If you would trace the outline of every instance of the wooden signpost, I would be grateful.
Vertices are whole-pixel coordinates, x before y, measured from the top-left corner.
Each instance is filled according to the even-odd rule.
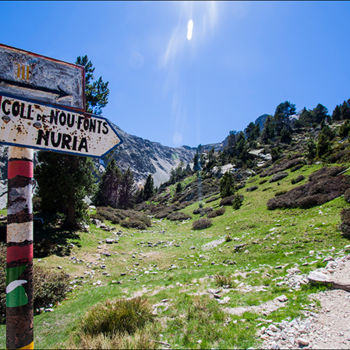
[[[83,67],[64,62],[0,44],[0,144],[9,145],[8,166],[7,255],[6,304],[6,344],[8,349],[33,349],[33,289],[32,285],[33,265],[33,213],[32,209],[33,149],[37,149],[93,157],[101,157],[122,143],[122,140],[108,120],[102,117],[85,113],[85,75]]]

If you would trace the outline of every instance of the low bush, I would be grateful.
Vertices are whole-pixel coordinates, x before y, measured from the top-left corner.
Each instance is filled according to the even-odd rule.
[[[227,243],[232,241],[232,237],[228,234],[227,236],[226,234],[225,241]]]
[[[211,226],[212,224],[211,220],[204,218],[198,220],[193,222],[192,227],[193,230],[198,230],[207,228]]]
[[[288,176],[288,173],[286,172],[280,172],[282,173],[278,173],[273,176],[269,181],[270,183],[279,181],[280,180]]]
[[[309,176],[309,181],[314,182],[316,182],[322,179],[327,178],[333,177],[337,176],[346,169],[345,167],[337,166],[333,167],[324,167],[317,171],[313,173]]]
[[[272,167],[261,174],[260,173],[260,177],[263,177],[270,176],[291,168],[294,168],[300,165],[302,166],[305,164],[305,160],[296,155],[296,158],[288,160],[286,159],[281,159],[281,161],[277,164],[273,165]]]
[[[309,180],[307,184],[296,187],[282,195],[271,199],[267,203],[268,209],[272,210],[278,208],[308,208],[325,203],[338,197],[343,194],[350,186],[350,177],[345,175],[337,175],[345,168],[339,167],[332,168],[323,168],[310,175]]]
[[[214,201],[220,199],[220,196],[216,196],[212,197],[206,200],[205,203],[209,203]]]
[[[172,221],[180,221],[184,220],[191,219],[191,216],[182,212],[175,212],[168,215],[167,218],[168,219]]]
[[[89,335],[95,335],[102,334],[111,337],[117,334],[121,334],[125,333],[132,334],[137,330],[143,328],[147,322],[153,321],[153,316],[149,305],[146,299],[138,297],[140,298],[128,299],[120,299],[112,301],[108,300],[105,302],[96,305],[90,309],[82,320],[81,327],[82,332]]]
[[[163,210],[158,212],[154,215],[155,218],[160,219],[167,217],[171,212],[170,210],[166,209]]]
[[[69,276],[63,272],[50,269],[44,268],[40,266],[34,265],[33,274],[33,286],[34,296],[33,303],[34,311],[38,313],[40,308],[47,307],[51,304],[56,304],[64,299],[66,295],[69,290]]]
[[[275,193],[275,197],[280,196],[286,193],[288,191],[284,190],[282,191],[277,191],[279,192]]]
[[[295,184],[299,182],[300,182],[305,179],[305,176],[301,175],[300,175],[295,178],[291,180],[291,184]]]
[[[122,212],[117,210],[110,207],[97,207],[96,210],[96,214],[91,216],[92,217],[98,219],[102,221],[104,220],[108,220],[112,222],[114,224],[119,224],[125,217],[122,213]]]
[[[36,313],[40,312],[40,308],[47,307],[51,304],[53,305],[63,300],[65,297],[69,289],[69,276],[62,272],[44,268],[36,265],[34,265],[33,278],[33,300],[34,312]],[[6,246],[4,243],[0,243],[0,324],[5,324],[6,306]]]
[[[108,220],[115,224],[120,224],[124,227],[128,227],[137,228],[143,229],[151,226],[151,221],[148,216],[141,212],[129,209],[125,210],[121,209],[117,209],[109,207],[96,207],[96,214],[90,217],[96,218],[100,220]]]
[[[201,216],[205,216],[204,215],[209,213],[213,211],[213,208],[211,207],[208,207],[204,208],[198,208],[193,211],[193,214],[200,214]]]
[[[220,286],[218,287],[223,287],[230,288],[234,287],[235,284],[230,276],[219,275],[215,275],[214,277],[216,285]]]
[[[212,218],[223,215],[225,212],[225,208],[223,207],[221,208],[220,208],[216,210],[209,212],[207,215],[208,218]]]
[[[350,203],[350,188],[348,189],[344,192],[344,198],[347,203]]]
[[[267,182],[267,179],[264,179],[260,181],[259,184],[261,185]]]
[[[342,236],[346,238],[350,238],[350,225],[345,223],[341,223],[340,227],[341,233],[342,231]]]
[[[254,186],[247,188],[246,191],[249,192],[256,191],[254,190],[258,189],[258,186]]]
[[[341,214],[341,218],[342,222],[348,225],[350,225],[350,208],[344,208],[343,210],[342,208]]]
[[[126,218],[121,222],[121,226],[125,228],[134,228],[138,229],[143,230],[147,228],[147,225],[143,222],[135,218]]]
[[[303,164],[299,164],[297,165],[291,169],[291,172],[294,172],[300,169],[305,165]]]
[[[224,197],[220,202],[220,206],[229,206],[233,204],[234,196],[235,195],[230,195],[232,196]]]

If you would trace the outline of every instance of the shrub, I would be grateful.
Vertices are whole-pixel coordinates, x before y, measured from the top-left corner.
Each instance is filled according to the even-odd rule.
[[[33,304],[34,310],[44,307],[48,307],[50,303],[51,304],[55,304],[59,302],[64,299],[69,289],[69,275],[68,275],[61,271],[56,271],[51,269],[47,269],[36,265],[34,265],[33,274],[33,287],[34,295]]]
[[[343,223],[350,225],[350,208],[344,208],[341,212],[341,219]]]
[[[121,212],[117,210],[110,207],[97,207],[96,210],[96,214],[91,216],[102,221],[104,220],[108,220],[112,222],[114,224],[119,224],[125,217]]]
[[[50,269],[45,269],[34,264],[33,279],[33,302],[34,310],[44,307],[48,307],[51,304],[55,304],[65,298],[69,288],[69,277],[61,271],[54,271]],[[6,245],[0,242],[0,324],[5,323],[6,307],[6,292],[5,294],[6,286]]]
[[[258,186],[254,186],[247,188],[246,191],[249,192],[256,191],[254,190],[258,189]]]
[[[234,287],[235,283],[233,282],[231,277],[229,276],[220,275],[216,275],[214,276],[215,282],[216,284],[221,287],[226,287],[230,288]]]
[[[146,229],[147,227],[147,225],[143,222],[137,219],[130,218],[126,218],[128,219],[124,219],[121,223],[121,226],[127,228],[136,228],[142,230]]]
[[[191,219],[191,216],[182,212],[175,212],[168,215],[167,218],[172,221],[177,221]]]
[[[96,211],[96,215],[90,216],[102,220],[108,220],[115,224],[120,224],[124,227],[142,228],[151,227],[151,221],[148,216],[143,213],[134,210],[130,210],[116,209],[109,207],[97,207]]]
[[[346,202],[350,203],[350,188],[348,189],[344,192],[344,198]]]
[[[324,168],[317,171],[310,176],[308,183],[294,188],[283,195],[270,199],[267,203],[268,209],[272,210],[278,208],[308,208],[325,203],[338,197],[343,194],[350,186],[350,177],[345,175],[337,175],[345,168],[339,167],[332,168]]]
[[[303,164],[299,164],[297,165],[291,169],[291,172],[294,172],[302,168],[303,166]]]
[[[223,198],[220,202],[220,206],[226,206],[231,205],[233,204],[234,196],[233,194],[232,196],[230,196]]]
[[[324,167],[317,171],[313,173],[309,176],[309,181],[314,182],[316,182],[324,178],[339,176],[337,175],[347,169],[344,167],[338,166],[334,166],[336,167]]]
[[[267,179],[264,179],[260,181],[259,184],[261,185],[267,182]]]
[[[275,193],[275,197],[280,196],[286,193],[288,191],[284,190],[282,191],[278,191],[280,192]]]
[[[205,203],[209,203],[214,201],[220,199],[220,196],[215,196],[211,198],[210,198],[205,201]]]
[[[228,234],[227,236],[226,234],[225,241],[227,243],[232,241],[232,237]]]
[[[348,238],[350,238],[350,225],[345,223],[341,223],[340,228],[340,229],[342,233],[343,237]]]
[[[278,181],[288,176],[288,173],[286,172],[280,172],[282,173],[278,173],[273,176],[269,181],[270,183]]]
[[[200,214],[202,216],[213,211],[213,208],[212,207],[208,207],[206,208],[198,208],[193,211],[193,214]]]
[[[167,217],[171,212],[170,210],[166,209],[158,212],[154,215],[156,217],[154,218],[161,219]]]
[[[193,222],[192,227],[192,229],[197,230],[204,229],[210,227],[212,224],[211,220],[203,218]]]
[[[265,173],[260,174],[260,177],[264,177],[269,176],[288,169],[298,166],[299,164],[304,165],[305,163],[304,159],[300,158],[297,154],[297,157],[293,159],[289,160],[283,159],[277,164],[276,164],[272,167],[264,172]]]
[[[233,205],[233,209],[237,210],[242,206],[244,198],[243,195],[238,195],[237,193],[234,197],[232,207]]]
[[[209,212],[207,216],[208,218],[212,218],[223,215],[225,212],[225,208],[223,207],[221,208],[220,208],[214,211]]]
[[[81,328],[84,333],[90,335],[94,335],[103,334],[111,337],[119,333],[123,334],[124,333],[133,334],[137,330],[143,328],[147,322],[151,322],[153,318],[147,299],[137,298],[127,300],[125,299],[120,299],[112,301],[108,300],[105,302],[96,305],[89,310],[82,321]]]
[[[306,178],[302,175],[300,175],[295,178],[291,180],[291,184],[295,184],[299,182],[300,182]]]

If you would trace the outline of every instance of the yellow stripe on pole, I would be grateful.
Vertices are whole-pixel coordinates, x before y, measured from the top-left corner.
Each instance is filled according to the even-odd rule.
[[[19,350],[22,349],[34,349],[34,341],[29,344],[23,347],[19,348]]]

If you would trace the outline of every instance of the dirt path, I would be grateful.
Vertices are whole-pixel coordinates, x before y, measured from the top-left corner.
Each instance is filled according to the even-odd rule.
[[[305,311],[306,319],[295,319],[291,321],[283,321],[277,324],[272,324],[265,329],[261,328],[260,335],[263,340],[262,348],[277,349],[291,349],[298,348],[321,349],[350,349],[350,293],[342,290],[329,290],[312,295],[310,302],[318,299],[321,305],[321,309],[316,312]],[[335,281],[348,282],[350,279],[350,255],[333,261],[331,259],[325,269],[318,269],[329,276]]]

